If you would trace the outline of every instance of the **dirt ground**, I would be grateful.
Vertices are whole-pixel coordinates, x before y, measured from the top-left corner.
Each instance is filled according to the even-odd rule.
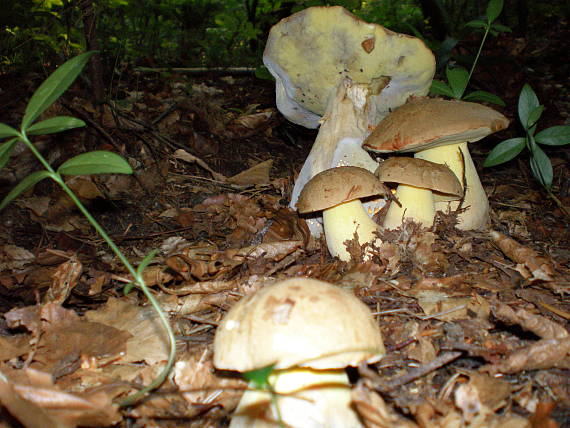
[[[86,150],[112,150],[124,156],[135,170],[135,176],[82,176],[68,180],[71,187],[135,265],[154,248],[160,251],[144,276],[169,316],[178,341],[177,365],[167,381],[138,406],[119,408],[113,403],[154,378],[167,358],[164,334],[141,292],[134,290],[125,296],[122,290],[130,275],[53,182],[43,181],[0,213],[0,403],[0,427],[18,427],[21,414],[34,413],[52,426],[116,426],[132,427],[225,426],[245,384],[237,375],[215,372],[212,363],[212,343],[217,325],[234,302],[274,280],[304,276],[325,280],[351,291],[371,308],[381,329],[388,354],[379,363],[353,370],[353,401],[369,427],[488,427],[495,426],[570,427],[570,218],[532,177],[526,155],[494,168],[481,168],[485,156],[496,143],[521,134],[515,120],[516,99],[524,82],[531,84],[546,107],[541,127],[570,123],[568,64],[557,64],[568,50],[568,26],[558,23],[547,36],[523,41],[507,35],[489,45],[488,59],[475,76],[474,86],[501,95],[508,107],[499,109],[511,120],[511,127],[470,146],[492,208],[489,230],[465,232],[454,229],[455,213],[440,214],[432,231],[421,230],[413,224],[381,235],[387,243],[371,261],[347,263],[330,258],[323,242],[312,242],[298,214],[286,208],[294,180],[317,133],[288,123],[274,108],[274,83],[248,75],[214,74],[201,75],[140,73],[128,66],[110,91],[116,100],[101,107],[92,105],[82,83],[73,87],[45,116],[76,115],[87,122],[86,129],[38,137],[34,141],[54,166]],[[0,77],[0,121],[16,126],[41,76],[31,75],[22,80],[6,74]],[[554,167],[553,193],[567,211],[570,207],[570,174],[568,145],[547,151]],[[0,173],[2,195],[40,165],[24,149]]]

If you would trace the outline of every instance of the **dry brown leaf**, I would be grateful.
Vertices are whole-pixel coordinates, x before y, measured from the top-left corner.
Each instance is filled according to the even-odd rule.
[[[226,177],[221,174],[216,172],[211,168],[210,168],[208,164],[201,159],[193,155],[182,149],[177,149],[173,155],[175,159],[179,159],[189,163],[195,163],[207,171],[211,174],[213,178],[219,181],[226,181]]]
[[[363,382],[359,382],[356,387],[351,390],[352,401],[366,428],[415,428],[419,427],[415,423],[406,420],[395,414],[386,404],[380,395],[366,386]]]
[[[270,176],[269,174],[273,164],[273,160],[271,159],[260,163],[227,179],[228,182],[240,185],[257,185],[268,184],[270,181]]]
[[[62,391],[53,384],[51,375],[31,369],[25,369],[16,371],[3,368],[0,374],[0,400],[8,409],[12,415],[29,427],[45,427],[70,428],[78,426],[91,426],[95,427],[111,425],[120,421],[121,416],[116,405],[112,404],[111,399],[103,391],[93,392],[85,392],[80,395],[72,394]]]
[[[44,303],[56,303],[61,305],[69,296],[76,285],[83,271],[83,265],[76,256],[72,256],[69,260],[59,265],[53,275],[53,279],[52,284],[44,296]]]
[[[0,271],[21,269],[28,264],[32,263],[35,258],[34,254],[24,248],[9,244],[0,246]]]
[[[497,231],[491,231],[490,235],[494,242],[501,250],[504,254],[512,260],[528,268],[532,275],[531,279],[536,280],[552,281],[555,273],[550,261],[546,258],[538,255],[535,251],[522,245],[511,238]]]
[[[524,329],[532,332],[543,339],[562,339],[566,338],[570,335],[565,327],[541,315],[531,313],[524,309],[513,310],[510,306],[500,303],[495,303],[492,307],[493,313],[497,318],[509,324],[518,324]]]
[[[532,370],[554,368],[563,368],[570,369],[570,336],[562,339],[546,339],[540,340],[528,346],[511,353],[505,360],[497,364],[485,366],[480,370],[493,374],[498,373],[517,373],[524,370]]]
[[[126,352],[122,357],[121,362],[137,362],[144,361],[152,365],[165,361],[168,356],[169,344],[165,329],[155,311],[151,306],[139,307],[124,299],[110,298],[105,305],[97,310],[89,311],[84,315],[86,319],[113,327],[129,333],[133,336],[126,341]]]

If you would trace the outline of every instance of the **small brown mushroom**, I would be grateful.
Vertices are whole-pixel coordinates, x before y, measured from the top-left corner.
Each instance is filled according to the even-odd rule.
[[[381,162],[375,174],[382,182],[398,183],[396,194],[401,206],[391,203],[383,223],[384,228],[391,229],[400,227],[404,218],[410,219],[427,227],[432,227],[435,215],[435,200],[459,200],[463,194],[463,189],[457,177],[447,166],[420,159],[404,157],[394,157]]]
[[[323,224],[327,246],[331,255],[347,262],[352,258],[344,242],[352,240],[357,236],[359,245],[375,242],[378,238],[376,234],[378,226],[369,216],[359,199],[386,194],[386,187],[376,178],[374,174],[365,169],[351,166],[346,166],[328,169],[314,176],[305,186],[300,194],[297,206],[300,213],[308,213],[323,211]]]

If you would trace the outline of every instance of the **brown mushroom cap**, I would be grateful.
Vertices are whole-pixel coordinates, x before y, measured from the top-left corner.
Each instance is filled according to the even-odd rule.
[[[348,166],[342,166],[323,171],[313,177],[304,187],[300,194],[297,204],[298,213],[306,213],[324,210],[345,202],[386,193],[386,187],[378,179],[374,174],[363,168]]]
[[[379,180],[383,182],[390,182],[409,185],[421,188],[425,188],[451,196],[446,198],[441,195],[434,195],[436,200],[442,200],[442,197],[446,200],[460,199],[463,194],[463,189],[459,180],[449,167],[444,165],[416,158],[402,157],[393,157],[381,162],[375,173]]]
[[[244,372],[265,367],[274,364],[276,369],[285,369],[297,366],[319,369],[335,369],[358,365],[363,360],[371,363],[379,360],[384,354],[383,341],[378,327],[368,307],[353,295],[338,287],[325,282],[307,278],[294,278],[267,286],[241,300],[227,313],[216,332],[214,347],[214,363],[217,368]]]
[[[363,146],[367,149],[378,152],[415,152],[429,148],[468,141],[472,142],[477,141],[492,133],[505,129],[509,125],[509,120],[499,112],[480,104],[462,101],[431,98],[416,98],[396,109],[378,124],[370,136],[364,141]]]
[[[263,56],[263,62],[276,80],[277,104],[280,111],[291,121],[307,127],[317,127],[321,116],[325,113],[329,98],[334,97],[337,87],[347,77],[356,83],[370,84],[377,97],[372,101],[379,116],[384,116],[392,109],[403,104],[410,95],[422,96],[428,93],[435,70],[435,60],[433,54],[423,41],[411,36],[393,32],[379,25],[364,22],[340,6],[328,7],[310,7],[285,18],[272,27]]]

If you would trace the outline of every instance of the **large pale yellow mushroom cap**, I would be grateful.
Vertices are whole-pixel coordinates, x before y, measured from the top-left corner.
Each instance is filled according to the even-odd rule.
[[[217,368],[245,372],[275,364],[275,369],[285,369],[297,366],[319,369],[343,368],[349,366],[355,366],[364,361],[372,363],[380,360],[385,351],[379,329],[368,307],[353,295],[338,287],[325,282],[307,278],[295,278],[264,287],[254,294],[244,298],[231,308],[216,331],[214,346],[214,363]]]
[[[271,29],[263,57],[264,64],[276,79],[277,104],[280,111],[291,121],[310,128],[316,128],[327,107],[328,99],[336,94],[336,89],[345,77],[349,77],[353,82],[371,84],[378,95],[373,101],[380,116],[384,116],[392,109],[404,103],[410,95],[425,95],[429,90],[435,69],[435,59],[428,47],[418,38],[393,32],[379,25],[366,23],[339,6],[331,7],[311,7],[283,19]]]

